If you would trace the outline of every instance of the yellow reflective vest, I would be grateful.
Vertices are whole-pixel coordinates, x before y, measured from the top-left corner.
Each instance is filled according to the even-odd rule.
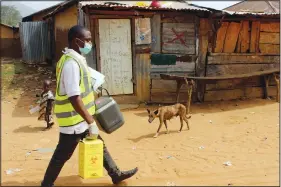
[[[60,127],[66,127],[75,125],[85,120],[75,111],[75,110],[70,102],[67,95],[61,95],[59,94],[60,86],[61,75],[64,64],[71,58],[75,60],[79,66],[80,70],[80,90],[81,94],[80,95],[84,104],[84,105],[88,111],[91,115],[94,115],[95,111],[94,93],[93,93],[90,75],[88,69],[85,64],[80,62],[76,59],[67,54],[64,54],[60,59],[56,67],[56,75],[57,79],[56,90],[55,103],[54,112],[56,116],[58,123]]]

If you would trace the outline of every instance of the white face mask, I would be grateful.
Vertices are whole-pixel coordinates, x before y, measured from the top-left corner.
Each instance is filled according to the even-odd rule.
[[[79,48],[79,52],[80,50],[81,54],[87,55],[92,49],[92,44],[87,42],[83,42],[83,41],[79,39],[81,41],[84,43],[84,47],[82,48],[78,46]]]

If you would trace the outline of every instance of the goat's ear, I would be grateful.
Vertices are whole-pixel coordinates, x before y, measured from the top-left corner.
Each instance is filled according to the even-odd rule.
[[[148,109],[147,110],[147,111],[150,115],[150,110]]]
[[[154,114],[157,115],[158,113],[158,109],[154,111]]]

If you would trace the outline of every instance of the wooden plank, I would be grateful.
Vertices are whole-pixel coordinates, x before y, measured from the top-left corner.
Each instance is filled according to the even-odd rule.
[[[151,69],[150,72],[153,73],[161,73],[159,72],[171,73],[171,74],[175,72],[194,72],[195,70],[195,64],[194,62],[188,63],[176,62],[176,65],[151,65]]]
[[[193,32],[193,36],[186,36],[185,39],[185,44],[188,45],[195,46],[195,37]],[[163,36],[163,41],[172,41],[175,37],[171,35],[167,35]],[[181,44],[183,43],[179,40],[177,40],[172,43],[171,44],[183,45]],[[170,44],[165,44],[168,45]]]
[[[229,25],[229,23],[227,22],[222,22],[222,24],[220,28],[218,29],[217,33],[216,42],[215,51],[213,52],[218,53],[224,52],[223,51],[225,38],[226,36],[227,29]]]
[[[100,39],[99,35],[100,37],[99,28],[99,24],[98,19],[92,19],[92,21],[94,29],[94,37],[95,47],[96,53],[97,67],[97,71],[99,71],[100,73],[101,69],[101,65],[100,54],[101,56],[100,51],[100,40],[98,39]]]
[[[135,40],[136,40],[135,36],[136,30],[135,32],[135,27],[131,26],[131,44],[132,60],[132,78],[131,82],[133,83],[133,93],[136,93],[137,97],[138,96],[137,89],[137,67],[136,60],[137,62],[136,53],[136,49],[137,45],[135,44]],[[135,25],[135,19],[137,18],[133,18],[132,20],[131,18],[131,25]],[[142,100],[141,99],[139,96],[138,99],[138,100]],[[148,62],[149,64],[149,61]]]
[[[175,33],[170,29],[175,28],[177,29],[177,32],[184,32],[193,33],[195,32],[194,28],[195,30],[195,26],[194,23],[163,23],[163,32],[168,32]]]
[[[186,77],[187,76],[193,76],[195,75],[195,71],[189,72],[184,72],[180,71],[182,72],[174,72],[172,73],[173,75]],[[151,79],[161,79],[160,74],[165,74],[168,72],[154,72],[156,73],[151,72],[150,75]]]
[[[143,16],[135,16],[119,15],[99,15],[95,14],[93,15],[91,14],[90,18],[93,19],[118,19],[116,18],[121,19],[132,19],[139,18],[143,18]]]
[[[172,104],[174,104],[176,103],[176,92],[158,92],[156,93],[152,93],[151,96],[151,102],[154,103]],[[179,95],[179,102],[185,105],[187,100],[187,93],[185,92],[180,92]],[[196,101],[196,97],[193,93],[192,96],[192,101]]]
[[[214,64],[221,65],[240,64],[267,64],[276,63],[280,63],[280,56],[269,56],[251,55],[229,55],[224,55],[220,56],[214,55],[216,56],[208,56],[207,60],[209,65]]]
[[[175,80],[171,80],[155,79],[151,79],[151,89],[154,90],[162,90],[163,88],[163,92],[166,91],[168,91],[175,92],[177,87],[177,84]],[[187,85],[185,84],[183,85],[182,86],[182,90],[186,90],[187,93]]]
[[[185,54],[195,54],[195,46],[193,45],[189,45],[182,47],[182,44],[166,44],[162,46],[162,51],[163,53],[167,53],[171,54],[169,53]]]
[[[236,52],[239,53],[244,53],[248,51],[249,50],[250,40],[249,25],[249,21],[243,21],[241,22],[242,26],[241,31],[240,31],[237,44],[236,48]]]
[[[169,53],[169,55],[175,55],[176,57],[176,61],[179,62],[187,63],[190,62],[195,62],[197,60],[198,56],[194,55],[178,54]],[[150,53],[153,54],[159,54],[157,53]],[[139,45],[138,47],[140,47]]]
[[[165,14],[164,16],[163,14],[163,17],[161,21],[163,23],[194,23],[194,15],[185,15],[183,14],[180,16],[169,15]]]
[[[205,101],[214,101],[227,100],[240,99],[245,97],[248,98],[262,98],[263,96],[263,88],[259,87],[249,87],[245,88],[235,89],[225,90],[207,91],[206,90],[205,97]],[[270,86],[268,90],[269,97],[270,96],[276,96],[276,87],[274,86]]]
[[[208,35],[211,28],[210,24],[208,19],[200,19],[199,34],[199,55],[196,70],[196,75],[199,76],[203,76],[205,75],[205,71],[206,59],[208,48],[208,43],[209,35]]]
[[[105,75],[105,82],[103,86],[113,95],[128,94],[133,94],[134,92],[132,79],[133,79],[132,64],[131,35],[131,23],[130,19],[99,19],[100,46],[101,68],[101,73]]]
[[[152,18],[151,22],[152,36],[151,51],[156,53],[160,53],[161,51],[161,16],[159,14],[155,14]]]
[[[261,23],[260,30],[260,31],[265,32],[271,32],[275,33],[273,32],[279,33],[280,31],[280,23],[276,22],[277,23]]]
[[[96,10],[90,9],[89,12],[90,14],[99,15],[113,15],[130,16],[140,16],[138,15],[145,16],[152,16],[156,13],[154,12],[146,12],[140,11],[142,12],[136,11],[115,11],[109,10],[111,11],[105,10]]]
[[[242,35],[241,37],[242,33],[241,34],[242,30],[241,28],[241,31],[239,33],[237,42],[235,50],[236,53],[241,53],[241,47],[242,39]],[[243,25],[242,26],[243,28]]]
[[[143,45],[139,46],[135,45],[135,53],[138,54],[146,53],[150,53],[151,51],[150,45]]]
[[[251,53],[209,53],[210,56],[247,56],[251,55],[258,56],[279,56],[277,55],[271,55],[260,53],[253,54]]]
[[[227,53],[231,53],[235,51],[235,49],[237,42],[239,33],[241,29],[242,25],[241,23],[231,22],[228,27],[227,30],[224,44],[223,48],[223,52]]]
[[[260,32],[260,36],[259,43],[262,44],[280,44],[280,33],[274,33],[264,32]]]
[[[274,54],[272,55],[276,54],[280,54],[280,45],[270,44],[260,44],[259,48],[260,48],[261,53],[268,54]]]
[[[230,75],[209,76],[203,77],[187,76],[183,76],[171,74],[160,74],[161,79],[167,80],[171,80],[184,81],[185,79],[190,80],[198,80],[206,82],[212,82],[220,80],[226,80],[243,78],[256,77],[265,75],[269,75],[274,73],[278,73],[280,72],[280,68],[278,63],[277,65],[278,67],[268,69],[270,70],[255,71],[250,73],[246,73]]]
[[[209,82],[206,86],[206,90],[208,91],[221,90],[225,90],[241,88],[248,87],[262,87],[262,77],[252,77],[245,79],[241,79],[225,80],[215,81],[212,83]],[[273,78],[271,78],[269,84],[271,86],[277,85],[276,84]]]
[[[206,64],[206,59],[208,50],[209,36],[209,32],[211,31],[211,27],[210,22],[208,19],[200,19],[199,32],[199,55],[198,60],[196,66],[196,76],[200,76],[201,77],[205,76]],[[199,84],[196,91],[197,92],[196,95],[199,101],[203,101],[204,99],[205,85],[200,83]]]
[[[242,64],[222,65],[208,65],[207,70],[207,76],[226,76],[231,75],[244,74],[261,71],[268,70],[281,67],[279,66],[281,65],[277,63],[275,64],[246,64],[248,65]]]
[[[250,49],[251,54],[252,53],[256,53],[254,52],[258,53],[259,52],[258,47],[259,47],[258,45],[260,30],[260,22],[258,21],[254,21],[252,22],[251,33]]]

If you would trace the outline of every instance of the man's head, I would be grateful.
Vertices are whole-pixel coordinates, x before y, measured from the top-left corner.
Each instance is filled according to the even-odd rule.
[[[91,32],[86,28],[82,26],[77,25],[70,28],[70,29],[68,33],[68,38],[69,48],[74,50],[80,54],[82,54],[80,53],[86,54],[90,52],[92,47],[92,43],[91,40],[92,40],[91,36]]]
[[[51,85],[51,81],[49,80],[44,80],[43,84],[43,88],[44,92],[46,92],[50,90]]]

